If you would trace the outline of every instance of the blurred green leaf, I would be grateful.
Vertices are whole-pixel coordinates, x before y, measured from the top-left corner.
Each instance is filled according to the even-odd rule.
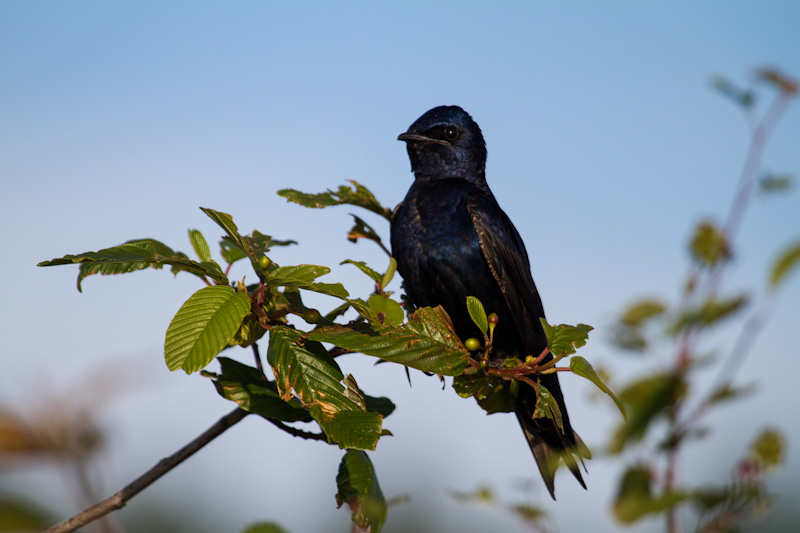
[[[381,284],[382,290],[386,288],[392,280],[395,274],[397,266],[397,263],[394,257],[389,257],[389,264],[386,270],[381,279]]]
[[[258,522],[250,525],[241,532],[243,533],[288,533],[287,531],[275,522]]]
[[[223,284],[229,282],[218,264],[212,261],[202,263],[191,260],[181,252],[176,252],[157,240],[151,239],[129,241],[121,245],[93,252],[87,252],[76,255],[68,255],[48,261],[40,262],[37,266],[55,266],[69,264],[80,264],[77,287],[80,292],[82,279],[94,274],[108,275],[128,273],[150,267],[159,269],[166,265],[170,265],[174,274],[183,271],[191,273],[203,279],[207,277]]]
[[[748,108],[752,106],[755,99],[753,93],[749,91],[742,90],[737,87],[726,79],[718,76],[713,76],[711,80],[712,87],[713,87],[739,105],[744,108]]]
[[[669,406],[680,399],[685,392],[685,385],[679,377],[671,374],[659,374],[645,377],[633,382],[620,393],[620,399],[626,407],[627,419],[616,429],[609,448],[612,453],[619,453],[627,445],[642,439],[651,423],[658,417],[666,413]]]
[[[348,259],[341,262],[340,265],[351,264],[355,266],[377,283],[381,281],[382,277],[379,273],[371,268],[364,262],[360,261],[356,261]]]
[[[454,378],[452,384],[453,388],[459,396],[466,398],[474,396],[480,406],[489,414],[500,412],[513,412],[515,408],[516,392],[515,382],[506,381],[488,376],[482,373],[468,374],[464,373]]]
[[[611,326],[612,343],[618,347],[625,350],[637,352],[642,352],[649,346],[648,341],[641,328],[637,327],[627,326],[623,324],[615,324]]]
[[[776,288],[781,284],[788,274],[798,267],[800,263],[800,240],[784,249],[779,255],[772,268],[769,281],[771,288]]]
[[[783,463],[785,451],[785,441],[783,436],[779,431],[772,429],[766,429],[759,434],[751,446],[750,455],[761,466],[766,469],[770,469],[778,466]]]
[[[182,306],[172,320],[166,332],[165,349],[165,358],[169,370],[183,369],[187,374],[202,369],[222,351],[237,332],[244,318],[250,312],[250,299],[246,293],[238,292],[226,285],[205,287],[194,293]]]
[[[782,92],[789,94],[796,94],[798,91],[798,85],[797,81],[783,74],[776,69],[772,68],[760,68],[755,71],[756,78],[762,81],[770,84]]]
[[[778,175],[774,174],[767,174],[759,179],[758,185],[761,192],[766,193],[784,192],[790,189],[792,184],[792,177],[787,174]]]
[[[611,397],[616,404],[623,416],[626,417],[626,411],[624,405],[610,389],[601,379],[590,363],[580,356],[575,356],[570,359],[570,368],[575,374],[585,378],[595,384],[598,388]]]
[[[468,364],[469,353],[455,334],[449,317],[440,306],[435,308],[421,308],[411,315],[407,324],[399,327],[380,327],[373,324],[353,323],[347,325],[324,327],[313,330],[305,335],[310,340],[329,343],[344,349],[377,357],[384,360],[398,363],[427,372],[453,376],[460,374]]]
[[[748,301],[747,297],[742,295],[721,299],[711,299],[706,301],[698,307],[684,311],[669,328],[671,334],[676,335],[689,328],[699,328],[708,327],[728,317],[745,306]]]
[[[390,298],[382,296],[378,294],[374,294],[369,297],[368,302],[369,307],[373,315],[377,317],[379,323],[386,326],[398,326],[404,322],[405,315],[401,306],[395,301]]]
[[[591,326],[580,324],[574,326],[562,324],[560,325],[549,325],[544,318],[539,318],[547,338],[550,350],[554,357],[574,354],[577,349],[585,345],[588,339],[589,332],[595,329]]]
[[[210,250],[206,241],[201,232],[195,229],[189,229],[188,233],[190,241],[195,252],[201,262],[210,262],[211,260]]]
[[[267,379],[265,375],[257,369],[225,357],[217,357],[221,367],[221,374],[214,377],[213,383],[218,393],[224,398],[237,403],[243,410],[268,418],[289,422],[301,421],[308,422],[313,420],[309,412],[300,403],[297,399],[293,398],[288,401],[282,399],[274,382]]]
[[[485,504],[490,504],[494,503],[495,499],[494,493],[490,487],[482,485],[470,492],[450,491],[449,494],[454,500],[465,502],[473,502]]]
[[[628,468],[622,478],[613,507],[614,517],[623,524],[629,525],[649,515],[660,513],[681,504],[688,496],[683,492],[671,492],[656,496],[652,495],[650,473],[647,467],[639,465]]]
[[[719,387],[713,391],[709,397],[708,402],[711,404],[715,404],[736,399],[744,395],[751,393],[753,389],[752,387],[746,388],[742,387],[736,388],[728,384]]]
[[[467,296],[466,303],[470,317],[475,324],[485,336],[488,330],[488,319],[483,305],[478,298],[471,296]]]
[[[697,225],[693,236],[690,243],[690,250],[692,258],[699,263],[708,267],[713,268],[732,257],[732,251],[724,232],[711,221],[703,221]]]
[[[348,180],[354,187],[342,185],[335,191],[329,189],[325,193],[313,194],[304,193],[291,189],[279,190],[277,194],[292,202],[311,208],[322,208],[336,205],[347,204],[362,207],[379,215],[391,221],[391,209],[382,207],[372,193],[365,187],[353,180]]]
[[[558,403],[549,391],[544,385],[539,384],[536,390],[537,400],[533,416],[535,418],[548,418],[553,420],[561,432],[564,431],[563,426],[562,415]]]
[[[381,489],[373,466],[367,454],[361,451],[348,450],[342,459],[337,476],[337,492],[336,496],[337,506],[341,507],[344,503],[348,504],[352,514],[352,521],[363,530],[372,533],[379,533],[384,525],[387,515],[387,504]]]
[[[527,504],[518,504],[511,507],[512,511],[523,520],[530,523],[540,523],[547,515],[546,511],[540,507]]]
[[[51,525],[52,518],[48,512],[30,502],[14,497],[4,495],[0,495],[0,532],[27,532],[42,531]]]
[[[271,331],[268,352],[268,361],[275,374],[278,390],[285,401],[292,398],[294,393],[309,411],[328,437],[342,448],[374,450],[381,433],[382,417],[379,413],[364,412],[364,405],[352,400],[353,390],[349,398],[345,386],[342,382],[345,378],[335,361],[319,343],[302,338],[300,332],[284,326],[275,326]]]
[[[650,299],[644,299],[633,303],[627,308],[619,318],[619,322],[627,326],[636,327],[640,326],[649,319],[662,314],[666,311],[667,307],[664,303],[658,300]]]

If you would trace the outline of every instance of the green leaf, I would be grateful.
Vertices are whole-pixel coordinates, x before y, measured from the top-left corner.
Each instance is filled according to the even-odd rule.
[[[473,396],[481,407],[489,414],[500,412],[511,412],[515,411],[516,391],[518,386],[515,381],[507,381],[491,377],[482,373],[468,374],[464,373],[454,378],[452,386],[458,395],[465,398]]]
[[[750,455],[761,467],[768,469],[774,468],[782,464],[785,458],[785,440],[783,436],[779,431],[772,429],[765,429],[760,433],[751,446]]]
[[[614,517],[623,524],[629,525],[649,515],[661,513],[678,505],[689,496],[682,492],[671,492],[656,496],[652,495],[650,470],[645,466],[637,466],[629,467],[623,476],[613,507]]]
[[[711,80],[712,87],[729,98],[734,102],[744,108],[749,108],[754,104],[755,98],[752,92],[750,91],[741,90],[728,80],[718,76],[713,76]]]
[[[690,243],[690,251],[693,259],[702,265],[712,268],[727,260],[732,257],[732,251],[723,230],[719,228],[711,221],[703,221],[695,228],[695,232]]]
[[[267,379],[261,371],[225,357],[217,357],[221,367],[221,375],[216,375],[213,383],[218,393],[224,398],[234,402],[247,411],[267,418],[290,422],[300,421],[307,422],[313,421],[311,415],[295,398],[287,402],[282,399],[274,382]]]
[[[792,177],[787,174],[779,175],[773,174],[769,174],[760,178],[758,183],[760,191],[764,193],[770,193],[783,192],[789,190],[792,185]]]
[[[348,180],[354,187],[341,186],[335,191],[329,189],[325,193],[313,194],[304,193],[291,189],[279,190],[277,194],[292,202],[311,208],[322,208],[336,205],[347,204],[358,206],[378,214],[391,221],[391,209],[381,206],[372,193],[365,187],[353,180]]]
[[[336,499],[338,508],[346,502],[352,513],[352,520],[360,528],[371,533],[379,533],[386,521],[388,505],[382,492],[373,466],[367,454],[361,451],[348,450],[341,461],[337,478],[337,490]]]
[[[370,240],[377,243],[382,249],[386,250],[379,235],[377,233],[373,228],[358,216],[351,214],[355,221],[354,225],[347,234],[347,239],[351,242],[355,243],[362,238]]]
[[[382,296],[378,294],[374,294],[369,297],[368,302],[370,310],[380,324],[388,326],[397,326],[403,323],[405,316],[402,307],[395,301],[387,297]]]
[[[190,241],[195,252],[201,262],[210,262],[211,260],[210,250],[204,237],[200,231],[195,229],[190,229],[188,232]]]
[[[471,492],[451,491],[448,493],[454,500],[464,502],[473,502],[477,503],[490,504],[494,503],[496,499],[493,490],[489,487],[485,485],[481,485]]]
[[[378,272],[368,267],[366,263],[361,261],[356,261],[347,259],[349,260],[342,261],[339,265],[350,264],[355,266],[377,283],[381,281],[382,277]]]
[[[385,289],[389,284],[392,280],[395,274],[397,266],[396,260],[392,256],[390,259],[389,264],[386,271],[383,275],[381,281],[381,288]]]
[[[341,283],[330,284],[314,282],[315,279],[330,272],[330,268],[324,266],[312,265],[296,265],[298,266],[275,267],[271,267],[268,274],[268,283],[272,286],[282,286],[299,288],[333,296],[344,299],[350,296]]]
[[[247,528],[242,531],[242,533],[288,533],[287,531],[275,522],[258,522],[248,526]]]
[[[218,265],[214,261],[201,263],[191,260],[183,253],[174,251],[159,241],[152,239],[130,241],[118,246],[100,250],[96,252],[87,252],[76,255],[68,255],[48,261],[41,262],[37,266],[55,266],[69,264],[81,264],[77,284],[78,290],[81,291],[81,281],[91,275],[96,274],[107,275],[129,273],[150,267],[159,269],[166,265],[172,266],[172,272],[176,274],[181,271],[189,272],[203,279],[210,278],[220,283],[226,284],[228,280]]]
[[[293,393],[308,410],[331,441],[336,442],[341,448],[362,449],[374,449],[381,434],[382,415],[364,411],[364,407],[352,399],[354,392],[347,393],[343,383],[344,377],[335,361],[319,343],[301,338],[300,332],[284,326],[276,326],[271,331],[268,352],[268,361],[275,374],[277,387],[284,401],[293,398]]]
[[[527,504],[517,504],[511,507],[511,510],[524,521],[535,524],[541,522],[547,515],[546,511],[540,507],[534,506]]]
[[[561,432],[564,433],[562,415],[558,403],[546,387],[540,384],[536,389],[537,401],[534,411],[533,418],[548,418],[553,420]]]
[[[165,357],[167,365],[170,370],[182,369],[188,373],[202,369],[222,351],[238,330],[244,318],[250,312],[250,299],[246,293],[237,292],[229,286],[221,285],[202,288],[191,296],[182,306],[170,323],[166,334],[165,347]]]
[[[595,384],[598,388],[611,397],[616,404],[623,416],[626,417],[626,411],[624,405],[601,379],[590,363],[580,356],[575,356],[570,359],[570,368],[575,374],[585,378]]]
[[[356,323],[340,326],[322,327],[307,333],[306,337],[313,341],[326,342],[345,349],[377,357],[384,360],[401,364],[423,371],[452,376],[461,374],[467,365],[470,354],[456,335],[449,317],[440,306],[435,308],[421,308],[411,315],[406,325],[394,328],[377,326],[373,324]]]
[[[488,332],[488,322],[486,313],[483,305],[478,298],[471,296],[467,296],[466,303],[469,314],[472,320],[484,335]]]
[[[757,79],[770,84],[782,92],[788,94],[796,94],[798,91],[798,85],[797,81],[783,74],[776,69],[772,68],[761,68],[756,70],[756,75]]]
[[[724,384],[713,391],[708,400],[709,404],[715,404],[740,398],[742,396],[753,392],[753,387],[743,388],[745,387],[736,388],[729,384]]]
[[[394,403],[388,397],[373,397],[368,395],[364,395],[367,411],[374,412],[381,414],[384,418],[392,414],[396,407]]]
[[[686,387],[683,381],[678,376],[670,374],[658,374],[639,379],[628,386],[619,395],[620,399],[626,407],[627,416],[626,421],[619,426],[613,435],[610,447],[611,453],[620,453],[627,444],[639,441],[643,438],[650,424],[660,416],[668,413],[668,408],[680,399],[685,393]]]
[[[671,334],[676,335],[689,328],[702,328],[711,326],[728,317],[743,307],[748,301],[747,297],[743,295],[721,299],[711,299],[706,301],[698,307],[686,311],[679,315],[673,324],[668,328]]]
[[[619,322],[624,325],[632,327],[636,327],[640,326],[646,321],[665,312],[667,308],[666,304],[658,300],[650,299],[643,299],[630,305],[620,317]]]
[[[266,333],[266,329],[262,327],[257,317],[252,314],[248,314],[243,320],[238,330],[237,331],[228,343],[228,346],[233,346],[237,345],[243,347],[248,347],[255,343]]]
[[[539,318],[548,341],[549,348],[554,357],[571,355],[575,353],[577,349],[585,345],[588,339],[588,335],[594,328],[584,324],[578,324],[577,326],[563,325],[550,326],[543,318]]]
[[[800,240],[784,249],[780,254],[774,263],[770,274],[769,283],[771,288],[777,288],[791,271],[797,268],[800,263]]]

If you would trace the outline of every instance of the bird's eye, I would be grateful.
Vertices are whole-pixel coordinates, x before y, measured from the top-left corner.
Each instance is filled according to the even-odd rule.
[[[460,131],[454,126],[447,126],[444,131],[445,135],[446,138],[451,141],[455,140],[459,137]]]

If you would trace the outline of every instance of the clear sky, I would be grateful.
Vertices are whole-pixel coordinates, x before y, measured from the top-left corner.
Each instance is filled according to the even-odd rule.
[[[433,105],[459,104],[472,114],[488,140],[487,180],[525,241],[550,322],[592,324],[597,328],[584,355],[610,369],[620,380],[667,359],[644,361],[618,353],[607,343],[609,325],[627,302],[645,294],[675,299],[686,267],[685,242],[693,223],[705,216],[721,218],[730,203],[748,142],[747,124],[736,107],[709,87],[709,76],[719,74],[747,87],[755,67],[772,65],[800,77],[800,2],[394,2],[28,2],[5,0],[0,5],[0,233],[4,254],[0,402],[25,411],[82,386],[96,371],[118,391],[105,397],[100,415],[110,443],[102,459],[106,488],[115,490],[190,439],[231,408],[202,377],[168,372],[163,362],[163,337],[170,318],[198,285],[195,278],[152,271],[111,278],[88,278],[82,295],[75,290],[76,268],[37,269],[36,262],[149,236],[188,252],[187,228],[199,228],[213,242],[221,232],[197,209],[199,205],[231,213],[240,227],[297,240],[301,245],[273,252],[280,264],[314,263],[332,266],[349,257],[384,268],[381,251],[343,239],[355,207],[314,212],[287,203],[274,192],[287,186],[315,193],[353,178],[369,187],[386,206],[400,202],[412,180],[404,145],[394,139]],[[394,433],[372,455],[386,496],[411,495],[410,502],[391,511],[386,531],[481,532],[493,527],[521,532],[520,523],[495,510],[475,509],[450,501],[446,492],[490,484],[510,502],[523,497],[547,507],[556,531],[615,530],[608,512],[622,462],[600,459],[590,462],[586,493],[564,474],[556,478],[558,502],[550,502],[514,418],[484,415],[475,405],[417,373],[410,390],[401,370],[354,356],[343,363],[366,392],[390,395],[399,408],[384,424]],[[121,516],[132,521],[140,513],[190,513],[211,531],[235,531],[256,519],[275,519],[294,533],[348,529],[349,516],[334,509],[335,475],[341,451],[316,443],[301,442],[252,417],[129,504]],[[800,275],[790,280],[739,381],[757,385],[757,393],[719,412],[710,439],[687,450],[683,473],[691,479],[727,479],[729,468],[761,426],[777,426],[789,436],[789,463],[772,485],[777,492],[798,491],[800,427],[797,423]],[[756,199],[745,219],[733,271],[724,288],[762,290],[768,267],[778,249],[800,236],[800,189],[781,197]],[[597,451],[617,418],[611,405],[587,400],[591,389],[568,377],[562,380],[574,426]],[[765,156],[769,170],[797,174],[800,169],[800,106],[795,105],[783,119]],[[73,510],[61,478],[41,470],[0,477],[1,486],[37,496],[64,515]],[[369,283],[351,266],[335,267],[329,278],[368,295]],[[783,497],[778,510],[800,522],[800,512]],[[366,214],[365,218],[388,240],[388,225]],[[721,335],[718,354],[723,355],[731,340]]]

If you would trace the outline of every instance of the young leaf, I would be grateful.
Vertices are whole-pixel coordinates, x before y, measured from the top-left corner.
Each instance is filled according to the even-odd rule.
[[[348,260],[342,261],[339,265],[350,264],[355,266],[377,283],[381,281],[382,276],[376,271],[367,266],[365,262],[360,261]]]
[[[312,265],[296,265],[298,266],[275,267],[270,269],[268,276],[268,281],[271,286],[277,286],[294,287],[329,295],[344,299],[350,296],[341,283],[330,284],[314,282],[315,279],[330,272],[330,268],[324,266]]]
[[[41,262],[37,266],[55,266],[67,264],[81,264],[76,287],[81,291],[81,283],[87,276],[95,274],[107,275],[127,273],[132,272],[150,267],[160,269],[166,264],[172,266],[172,273],[183,271],[191,273],[203,279],[210,278],[220,283],[228,283],[227,278],[218,265],[214,262],[199,263],[191,260],[183,253],[174,251],[159,241],[152,239],[130,241],[118,246],[100,250],[96,252],[87,252],[76,255],[68,255],[48,261]]]
[[[190,229],[188,232],[190,241],[195,252],[201,262],[210,262],[211,260],[210,250],[206,241],[201,232],[195,229]]]
[[[399,363],[422,371],[452,376],[461,374],[467,365],[470,354],[456,335],[449,317],[440,306],[435,308],[421,308],[411,315],[407,324],[398,328],[380,327],[373,324],[353,323],[342,326],[334,326],[318,328],[305,335],[310,340],[329,343],[345,349],[377,357],[384,360]]]
[[[659,496],[653,496],[651,488],[650,470],[645,466],[633,466],[626,471],[622,478],[614,504],[613,509],[614,515],[619,522],[626,525],[631,524],[648,515],[658,513],[676,506],[686,499],[687,495],[681,492],[675,492],[665,493]]]
[[[664,313],[668,307],[663,302],[652,299],[644,299],[634,303],[628,307],[619,319],[619,322],[625,326],[636,327],[640,326],[649,319]]]
[[[392,257],[390,257],[389,264],[386,271],[383,275],[381,281],[381,286],[384,290],[392,280],[395,274],[397,266],[396,260]]]
[[[222,351],[238,330],[244,318],[250,312],[250,299],[246,293],[238,292],[226,285],[204,287],[191,296],[182,306],[172,320],[167,330],[165,344],[165,357],[167,365],[170,370],[182,369],[188,373],[202,369]]]
[[[466,303],[469,315],[472,320],[484,335],[488,332],[488,322],[486,313],[483,305],[479,299],[473,296],[467,296]]]
[[[774,468],[783,463],[785,452],[785,440],[782,434],[776,430],[772,429],[765,429],[760,433],[751,446],[750,455],[760,466],[767,469]]]
[[[624,405],[601,379],[590,363],[580,356],[575,356],[570,359],[570,368],[575,374],[585,378],[593,383],[601,390],[611,397],[616,404],[623,416],[623,417],[627,417]]]
[[[724,261],[732,257],[732,251],[724,232],[712,222],[708,221],[703,221],[696,228],[690,244],[690,252],[695,261],[701,264],[712,268]]]
[[[302,339],[299,331],[283,326],[276,326],[271,331],[267,359],[275,374],[277,386],[282,398],[287,400],[296,395],[330,439],[342,448],[361,449],[374,449],[381,434],[382,415],[366,411],[347,395],[343,384],[344,376],[335,361],[319,343]]]
[[[377,317],[378,322],[382,325],[391,326],[399,326],[404,320],[404,313],[401,306],[395,301],[387,297],[382,296],[378,294],[374,294],[369,297],[368,302],[369,308],[373,315]]]
[[[708,327],[728,317],[743,307],[748,301],[747,297],[743,295],[722,299],[714,299],[708,300],[698,307],[693,309],[689,309],[677,317],[676,321],[670,326],[669,330],[673,335],[677,335],[686,329],[692,327]]]
[[[588,339],[588,334],[595,328],[584,324],[580,324],[573,326],[564,324],[555,326],[548,324],[545,319],[539,318],[547,338],[549,347],[554,357],[569,355],[574,354],[577,349],[585,345]]]
[[[313,420],[308,411],[295,398],[287,402],[281,399],[275,383],[267,379],[261,371],[225,357],[217,357],[221,367],[221,374],[215,377],[213,382],[217,391],[222,397],[238,404],[242,409],[267,418],[290,422],[300,421],[309,422]]]
[[[335,191],[329,190],[323,193],[315,194],[304,193],[291,189],[279,190],[277,194],[292,202],[311,208],[322,208],[335,205],[348,204],[361,207],[380,215],[391,222],[391,209],[382,207],[372,193],[365,187],[353,180],[347,180],[355,187],[341,186]]]
[[[386,250],[379,235],[375,231],[372,227],[359,217],[355,215],[351,214],[354,219],[354,225],[347,234],[347,239],[351,242],[355,243],[362,238],[370,240],[378,244],[382,249]]]
[[[783,250],[773,265],[770,275],[769,283],[771,288],[777,288],[791,271],[797,268],[800,263],[800,241],[791,245]]]
[[[514,382],[506,381],[488,376],[481,373],[471,375],[461,374],[453,379],[452,386],[458,395],[465,398],[474,396],[479,405],[489,414],[500,412],[514,412],[516,396],[514,389]]]
[[[387,516],[387,504],[378,482],[374,468],[367,454],[361,451],[348,450],[341,461],[337,478],[337,490],[336,499],[338,508],[346,502],[352,511],[352,520],[360,528],[371,533],[380,533]]]
[[[536,390],[537,400],[533,416],[535,418],[548,418],[553,420],[560,431],[564,432],[563,425],[562,414],[557,402],[547,388],[540,384]]]

